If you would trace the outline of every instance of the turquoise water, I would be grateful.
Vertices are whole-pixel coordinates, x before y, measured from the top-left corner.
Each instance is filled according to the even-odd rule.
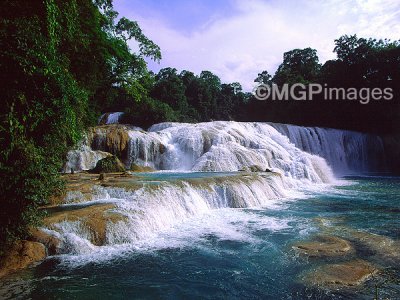
[[[287,199],[272,209],[221,209],[183,223],[140,246],[135,245],[106,250],[94,256],[61,256],[50,258],[36,267],[17,273],[3,280],[0,285],[0,298],[67,299],[373,299],[376,284],[382,285],[378,291],[380,298],[400,299],[400,287],[396,282],[400,273],[398,265],[384,256],[355,242],[355,253],[345,257],[319,259],[300,256],[292,247],[295,242],[310,239],[325,229],[319,224],[328,224],[331,233],[345,237],[355,231],[374,233],[396,240],[400,238],[400,177],[372,177],[348,177],[342,180],[344,184],[318,191],[303,191],[303,196],[296,199]],[[327,263],[348,261],[360,257],[380,267],[383,271],[360,287],[333,289],[307,286],[302,279],[307,272]]]

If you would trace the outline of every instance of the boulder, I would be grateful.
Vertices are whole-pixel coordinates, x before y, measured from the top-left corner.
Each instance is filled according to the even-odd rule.
[[[47,233],[42,230],[38,229],[33,229],[30,231],[31,235],[30,240],[34,242],[37,242],[42,244],[46,247],[48,256],[49,255],[53,255],[57,254],[57,250],[60,246],[61,242],[58,238]]]
[[[96,166],[94,169],[90,170],[90,172],[95,173],[113,173],[124,172],[125,168],[121,161],[115,156],[109,156],[97,162]]]
[[[14,271],[25,268],[31,264],[42,260],[46,258],[46,251],[45,246],[41,243],[30,241],[23,240],[15,242],[5,253],[0,262],[0,277]]]
[[[117,156],[121,159],[126,159],[128,155],[129,136],[127,127],[123,125],[118,125],[114,124],[112,125],[108,125],[93,127],[89,132],[89,144],[93,150],[100,150],[105,151]]]

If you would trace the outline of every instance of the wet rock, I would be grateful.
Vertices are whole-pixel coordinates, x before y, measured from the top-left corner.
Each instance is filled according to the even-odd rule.
[[[94,205],[76,209],[58,212],[53,214],[45,219],[44,222],[47,228],[58,231],[58,224],[66,221],[69,222],[79,222],[82,228],[89,233],[91,243],[98,246],[104,245],[106,241],[107,224],[111,223],[115,223],[126,220],[126,217],[113,211],[115,204],[102,204],[100,205]]]
[[[95,168],[90,171],[90,172],[95,173],[110,173],[125,172],[125,168],[121,161],[115,156],[112,156],[105,158],[98,161]]]
[[[349,241],[347,241],[338,237],[332,236],[317,236],[314,241],[307,241],[298,243],[292,247],[301,254],[306,255],[312,257],[321,257],[328,256],[326,257],[337,256],[341,256],[350,253],[353,249]]]
[[[251,165],[253,166],[248,166],[248,167],[246,166],[238,170],[240,172],[265,172],[263,171],[268,172],[272,172],[270,171],[265,171],[265,169],[260,166],[256,165]]]
[[[99,125],[106,125],[107,123],[108,118],[110,114],[111,113],[104,113],[106,114],[102,115],[99,121]]]
[[[44,245],[40,243],[31,241],[22,240],[14,243],[6,252],[4,256],[0,262],[0,277],[14,271],[25,268],[31,264],[45,259],[46,255],[46,250]]]
[[[31,240],[35,242],[41,243],[46,247],[48,256],[49,255],[53,255],[57,254],[57,250],[58,250],[61,244],[61,241],[57,238],[39,229],[32,229],[30,233],[31,233],[30,241]]]
[[[329,287],[336,286],[356,286],[361,284],[367,280],[367,279],[379,271],[377,268],[368,262],[363,260],[356,260],[352,261],[338,264],[330,264],[324,265],[312,271],[305,275],[304,280],[307,284],[321,286]]]
[[[114,155],[123,160],[127,158],[129,140],[128,127],[121,125],[107,125],[94,127],[89,132],[89,137],[91,148],[94,150],[100,150],[108,152]]]
[[[166,149],[166,146],[163,144],[159,144],[159,153],[161,154],[165,153]]]

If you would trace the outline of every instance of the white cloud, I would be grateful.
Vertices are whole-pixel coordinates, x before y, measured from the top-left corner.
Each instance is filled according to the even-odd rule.
[[[357,34],[364,37],[399,39],[400,35],[400,4],[398,0],[382,0],[350,1],[346,0],[330,1],[321,1],[303,0],[297,1],[259,0],[241,1],[237,0],[233,2],[239,13],[224,19],[212,20],[189,34],[175,30],[168,26],[168,21],[158,18],[141,17],[140,12],[120,11],[121,14],[138,21],[146,35],[156,42],[162,48],[163,60],[159,66],[151,65],[153,69],[170,66],[181,70],[185,69],[198,73],[203,70],[209,70],[215,73],[225,82],[231,82],[238,81],[249,91],[253,85],[253,81],[259,72],[267,70],[272,74],[281,62],[284,52],[296,48],[311,47],[317,49],[321,62],[334,58],[334,39],[344,34]]]

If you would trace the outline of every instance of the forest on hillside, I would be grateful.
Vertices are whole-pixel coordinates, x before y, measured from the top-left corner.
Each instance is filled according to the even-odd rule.
[[[398,41],[382,40],[346,35],[335,40],[336,59],[321,64],[314,48],[296,49],[284,53],[282,63],[273,75],[260,66],[260,74],[254,74],[255,82],[269,84],[284,85],[320,83],[335,87],[376,88],[393,88],[395,98],[390,101],[379,101],[362,104],[358,101],[330,101],[320,98],[310,101],[258,101],[251,92],[244,92],[240,83],[223,83],[218,76],[206,70],[197,75],[187,70],[179,71],[172,67],[162,69],[156,74],[148,70],[146,60],[161,61],[161,49],[150,39],[144,35],[138,23],[118,15],[110,0],[48,0],[38,1],[2,0],[0,24],[0,78],[3,90],[0,112],[0,171],[2,175],[0,182],[2,209],[0,215],[0,244],[5,245],[14,239],[27,237],[29,227],[40,224],[41,212],[39,208],[52,196],[63,192],[63,183],[58,175],[67,151],[75,146],[86,128],[95,125],[102,112],[125,111],[122,122],[144,127],[163,121],[200,122],[213,120],[266,121],[347,129],[384,134],[398,132],[400,116],[399,94],[400,84],[400,45]],[[128,47],[128,41],[136,41],[138,51],[134,52]]]

